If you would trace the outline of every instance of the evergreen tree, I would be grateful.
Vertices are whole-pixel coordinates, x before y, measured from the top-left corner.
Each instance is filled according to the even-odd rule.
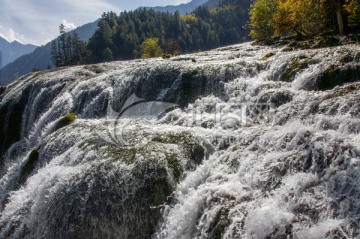
[[[238,43],[248,39],[249,30],[242,28],[248,22],[248,11],[251,0],[227,0],[215,9],[209,9],[206,7],[200,7],[192,13],[181,17],[179,13],[170,13],[156,12],[153,10],[144,8],[129,12],[125,11],[118,16],[112,12],[103,14],[98,24],[98,28],[95,33],[90,39],[86,47],[86,55],[90,55],[82,62],[89,63],[94,63],[111,60],[128,59],[141,56],[148,57],[143,55],[142,43],[150,41],[148,39],[157,39],[156,44],[160,49],[164,49],[167,53],[172,54],[186,53],[201,50],[205,50],[228,44]]]
[[[104,62],[112,61],[113,59],[113,54],[110,48],[108,47],[106,48],[104,49],[106,50],[104,50],[102,58]]]
[[[62,23],[59,28],[61,34],[57,40],[52,41],[51,52],[51,58],[55,66],[58,67],[79,64],[85,62],[87,57],[87,52],[86,45],[79,37],[75,32],[71,34],[66,33],[65,29]]]

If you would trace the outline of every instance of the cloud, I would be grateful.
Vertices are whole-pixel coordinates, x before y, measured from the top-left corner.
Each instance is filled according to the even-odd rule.
[[[76,25],[74,23],[68,22],[66,21],[68,20],[63,19],[61,23],[62,24],[64,25],[66,31],[70,31],[76,28]]]
[[[59,25],[62,23],[68,27],[68,31],[76,26],[80,26],[100,18],[103,12],[112,11],[119,13],[124,10],[132,10],[142,6],[156,6],[175,5],[188,2],[191,0],[152,0],[154,1],[142,0],[131,1],[127,0],[87,0],[85,4],[83,0],[53,0],[49,1],[37,0],[0,0],[0,24],[8,30],[0,29],[0,34],[12,40],[20,40],[25,43],[30,43],[38,45],[44,44],[59,35]]]
[[[0,36],[5,39],[9,42],[17,41],[19,42],[23,42],[25,38],[24,35],[22,35],[18,33],[15,32],[14,29],[10,28],[7,28],[1,25],[0,26]]]

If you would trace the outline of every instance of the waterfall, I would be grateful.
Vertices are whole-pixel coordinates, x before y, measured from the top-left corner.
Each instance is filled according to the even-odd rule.
[[[229,238],[355,238],[360,236],[360,134],[360,48],[357,44],[329,48],[286,51],[284,47],[259,47],[246,43],[204,52],[165,59],[138,60],[63,68],[29,74],[2,89],[0,108],[0,238]]]

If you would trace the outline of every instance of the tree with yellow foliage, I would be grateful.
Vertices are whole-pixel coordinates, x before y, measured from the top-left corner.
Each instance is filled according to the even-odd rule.
[[[330,32],[337,28],[339,34],[346,34],[348,25],[354,29],[359,28],[360,24],[360,4],[359,0],[268,0],[255,0],[250,9],[250,23],[251,31],[250,35],[257,40],[268,40],[273,37],[293,35],[308,37]]]
[[[145,59],[148,58],[159,57],[162,55],[162,51],[159,45],[159,39],[157,38],[146,38],[142,44],[141,45],[141,50],[142,54],[141,58]]]
[[[274,22],[275,28],[274,35],[277,36],[289,35],[290,34],[295,33],[300,36],[309,36],[316,35],[324,31],[326,22],[325,16],[326,12],[323,5],[321,1],[305,0],[277,0],[277,10],[274,15]]]
[[[257,0],[251,5],[250,14],[250,25],[251,29],[250,34],[255,39],[262,41],[270,40],[274,34],[274,15],[277,10],[277,0]]]

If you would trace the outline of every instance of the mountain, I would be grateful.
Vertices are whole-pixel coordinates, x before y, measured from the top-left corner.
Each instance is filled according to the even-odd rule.
[[[6,84],[23,75],[30,72],[35,69],[39,70],[43,70],[48,68],[49,66],[53,66],[51,59],[51,47],[52,41],[43,46],[36,48],[32,53],[24,55],[17,59],[13,62],[3,67],[0,72],[0,82],[4,83]],[[98,19],[97,21],[90,23],[84,25],[72,31],[76,32],[79,36],[81,40],[86,41],[93,35],[97,27]]]
[[[152,9],[156,11],[163,12],[175,13],[177,11],[182,15],[189,13],[190,13],[198,7],[205,4],[209,2],[213,2],[213,0],[192,0],[191,2],[184,4],[176,5],[178,6],[172,5],[161,7],[145,7],[148,9]],[[218,0],[215,1],[218,2]]]
[[[12,62],[21,56],[29,53],[33,51],[37,46],[31,44],[27,44],[25,45],[17,41],[11,42],[11,43],[4,39],[5,38],[0,37],[0,68],[11,62]]]
[[[360,194],[360,106],[360,46],[355,44],[318,49],[293,49],[294,45],[285,42],[281,47],[261,46],[248,43],[165,59],[131,60],[61,68],[29,74],[7,86],[0,99],[0,239],[50,238],[55,239],[111,238],[128,239],[154,238],[158,239],[201,238],[218,239],[243,238],[247,239],[284,238],[360,238]]]

